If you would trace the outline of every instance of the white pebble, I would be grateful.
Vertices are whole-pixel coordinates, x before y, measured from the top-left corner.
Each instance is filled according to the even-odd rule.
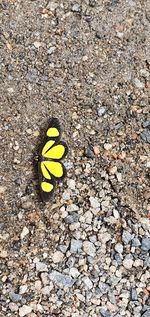
[[[30,306],[24,305],[23,306],[19,308],[19,316],[22,317],[26,316],[26,315],[31,313],[32,312],[32,308]]]
[[[25,226],[22,231],[20,235],[21,239],[23,240],[28,233],[29,235],[29,229]]]

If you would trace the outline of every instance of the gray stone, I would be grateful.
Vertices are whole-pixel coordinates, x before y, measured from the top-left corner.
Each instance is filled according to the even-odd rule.
[[[141,316],[142,317],[150,317],[150,310],[148,310],[144,312]]]
[[[114,257],[114,258],[117,262],[117,264],[121,265],[122,263],[122,259],[119,253],[116,253]]]
[[[41,272],[47,272],[48,270],[48,268],[46,264],[42,262],[37,262],[36,265],[36,271]]]
[[[69,268],[73,267],[75,263],[75,257],[70,256],[67,261],[66,264]]]
[[[130,297],[131,301],[136,301],[138,299],[136,289],[132,288],[131,287],[130,293]]]
[[[81,8],[79,4],[77,3],[73,5],[71,9],[73,13],[74,12],[81,12]]]
[[[149,251],[150,249],[150,239],[148,238],[143,238],[142,241],[141,249],[145,251]]]
[[[101,294],[105,294],[109,291],[109,287],[108,284],[101,282],[99,283],[99,287]]]
[[[101,316],[104,317],[112,317],[112,314],[106,310],[102,308],[101,307],[100,312]]]
[[[78,218],[79,218],[78,214],[75,212],[71,212],[73,213],[69,215],[64,218],[64,220],[66,224],[71,224],[75,222],[78,222]]]
[[[150,120],[147,120],[142,123],[143,128],[146,128],[150,126]]]
[[[49,55],[53,54],[55,52],[56,48],[57,47],[53,46],[49,48],[47,52]]]
[[[50,280],[54,282],[58,285],[66,287],[71,287],[74,283],[75,282],[71,277],[58,272],[58,271],[53,270],[49,275]]]
[[[123,240],[124,244],[128,244],[132,239],[132,235],[130,234],[131,233],[126,230],[123,230],[122,238],[122,242]]]
[[[99,117],[103,115],[106,111],[106,108],[101,106],[102,107],[98,107],[97,109],[97,113]]]
[[[22,297],[21,295],[16,293],[12,291],[12,292],[9,293],[9,298],[14,302],[16,302],[21,301]]]
[[[141,133],[141,137],[144,142],[145,140],[145,142],[150,144],[150,131],[146,130],[145,130]]]
[[[84,276],[83,281],[85,285],[88,289],[92,289],[93,285],[93,284],[89,277],[85,277]]]
[[[141,244],[138,238],[134,238],[132,241],[132,246],[135,247],[139,247]]]
[[[66,245],[59,245],[58,249],[59,247],[59,249],[62,253],[66,253],[66,252],[68,248],[68,246]]]
[[[82,245],[82,241],[80,240],[72,239],[71,241],[70,252],[73,253],[80,253]]]
[[[92,257],[94,257],[96,253],[96,249],[93,243],[89,241],[84,241],[83,244],[83,248],[84,252]]]
[[[38,82],[38,78],[39,80],[38,76],[38,72],[36,68],[33,68],[29,69],[29,70],[26,76],[26,79],[31,82]]]

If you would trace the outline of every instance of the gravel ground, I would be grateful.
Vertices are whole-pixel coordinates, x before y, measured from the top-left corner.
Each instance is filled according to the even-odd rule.
[[[150,6],[148,0],[122,0],[44,1],[2,0],[0,4],[0,90],[2,129],[1,134],[1,181],[0,192],[2,197],[1,212],[1,245],[0,249],[1,265],[1,296],[0,303],[2,308],[0,316],[26,317],[98,317],[146,317],[150,316],[150,275],[149,271],[150,261],[150,189],[149,184],[150,170],[150,110],[148,93],[150,88],[149,67],[150,62],[149,39]],[[70,150],[65,160],[68,175],[65,181],[57,186],[53,201],[44,206],[40,200],[37,188],[37,176],[35,169],[38,147],[43,137],[50,116],[58,117],[64,130],[63,140],[67,142]]]

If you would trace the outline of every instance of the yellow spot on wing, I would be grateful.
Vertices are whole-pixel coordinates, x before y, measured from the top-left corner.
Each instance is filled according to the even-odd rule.
[[[47,136],[50,137],[55,137],[59,136],[59,132],[57,128],[53,127],[54,128],[49,128],[47,131]]]
[[[61,159],[63,157],[65,150],[65,149],[64,145],[60,145],[62,144],[58,145],[57,145],[53,147],[44,154],[42,155],[46,158],[53,159]]]
[[[55,177],[59,178],[63,176],[63,169],[62,164],[58,162],[49,161],[45,161],[43,162],[46,167],[50,173],[54,175]]]
[[[45,153],[52,147],[55,142],[56,141],[48,140],[50,141],[46,142],[45,146],[43,148],[42,153],[43,157]]]
[[[53,185],[50,183],[46,182],[42,182],[41,185],[42,190],[45,192],[51,192],[53,189]]]
[[[41,169],[43,176],[47,179],[51,179],[51,177],[45,166],[45,165],[42,161],[41,164]]]

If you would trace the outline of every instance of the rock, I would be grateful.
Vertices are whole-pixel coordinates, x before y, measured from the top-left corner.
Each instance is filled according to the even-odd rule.
[[[121,218],[120,217],[120,215],[117,209],[114,209],[113,212],[113,216],[117,219]]]
[[[83,281],[85,285],[88,289],[92,289],[93,288],[93,284],[89,277],[85,277],[84,276]]]
[[[143,238],[142,241],[141,249],[144,251],[147,251],[147,253],[150,249],[150,239],[148,238]]]
[[[23,317],[31,313],[32,312],[32,308],[30,306],[24,305],[23,306],[19,308],[19,316],[22,317]]]
[[[44,286],[48,284],[49,284],[49,278],[48,273],[41,273],[40,278],[41,276],[41,280]]]
[[[38,82],[39,78],[38,77],[38,72],[36,68],[32,68],[28,70],[26,77],[27,81],[34,83],[34,82]]]
[[[4,194],[7,189],[7,187],[5,186],[0,186],[0,193],[1,195]]]
[[[79,207],[77,205],[73,204],[69,205],[67,207],[67,212],[70,212],[71,213],[79,210]]]
[[[46,285],[48,286],[43,287],[41,291],[43,295],[50,295],[51,290],[53,289],[53,285],[51,281],[51,285]]]
[[[133,259],[129,256],[131,255],[127,255],[123,261],[123,266],[127,269],[131,269],[133,264]]]
[[[71,239],[71,243],[70,250],[71,253],[80,253],[82,246],[82,241],[81,240]]]
[[[97,306],[101,305],[100,304],[100,299],[98,298],[93,297],[95,298],[91,298],[91,303]]]
[[[68,262],[67,260],[66,265],[70,268],[74,266],[76,260],[75,257],[71,256],[68,258]]]
[[[105,143],[104,145],[104,149],[108,151],[112,149],[112,144],[109,143]]]
[[[145,87],[144,83],[142,82],[137,78],[136,77],[133,81],[134,84],[137,88],[142,89]]]
[[[88,158],[92,158],[90,159],[94,158],[94,154],[92,146],[91,146],[89,143],[85,149],[85,156]]]
[[[150,315],[150,310],[146,310],[141,316],[142,317],[149,317]]]
[[[38,292],[41,290],[42,286],[42,284],[40,280],[36,280],[35,283],[34,288],[35,286],[35,291]]]
[[[101,316],[104,317],[112,317],[111,313],[106,310],[102,308],[101,307],[100,312]]]
[[[64,254],[65,254],[68,248],[68,245],[59,245],[59,247],[58,247],[60,251]]]
[[[137,295],[136,289],[132,288],[131,287],[130,293],[130,297],[131,301],[137,301],[138,298]]]
[[[48,268],[46,264],[42,262],[37,262],[36,265],[36,271],[41,272],[47,272],[48,270]]]
[[[96,38],[101,39],[103,39],[103,34],[101,32],[97,31],[95,35],[96,35]]]
[[[94,153],[97,157],[100,153],[100,149],[98,145],[97,147],[96,144],[93,148]]]
[[[85,221],[85,223],[90,224],[92,223],[93,214],[88,210],[84,215]]]
[[[55,52],[56,48],[57,47],[53,46],[49,48],[47,52],[49,55],[53,54]]]
[[[96,249],[93,243],[89,241],[84,241],[83,244],[83,249],[85,253],[93,257],[94,257],[96,253]]]
[[[116,173],[116,175],[118,182],[122,182],[122,174],[120,173]]]
[[[99,289],[101,294],[106,294],[109,290],[109,288],[108,284],[101,282],[99,282]]]
[[[20,235],[22,241],[25,237],[25,236],[29,234],[29,229],[25,226],[22,231]]]
[[[91,207],[95,209],[99,209],[100,207],[100,203],[98,198],[96,197],[91,197],[89,198],[91,206]]]
[[[146,128],[150,126],[150,120],[147,120],[142,123],[143,128]]]
[[[44,45],[42,44],[44,43],[37,41],[36,40],[33,44],[35,47],[36,48],[38,49],[39,48]]]
[[[70,200],[70,192],[66,190],[65,190],[62,195],[63,200],[67,200],[65,201]]]
[[[123,253],[123,245],[121,243],[117,243],[115,246],[115,251],[121,254]]]
[[[62,252],[58,251],[56,251],[53,255],[52,259],[54,263],[58,263],[63,261],[64,257],[64,254]]]
[[[141,244],[138,238],[134,238],[132,241],[132,246],[135,247],[139,247]]]
[[[16,293],[12,291],[12,292],[9,293],[9,298],[14,302],[16,302],[21,301],[22,297],[21,295]]]
[[[71,179],[70,178],[67,182],[68,187],[72,190],[75,190],[76,186],[75,180]]]
[[[150,144],[150,131],[146,130],[145,130],[141,133],[141,137],[144,142],[145,140],[145,142]]]
[[[99,117],[103,115],[106,111],[106,108],[101,106],[102,107],[98,107],[97,109],[97,113]],[[97,33],[98,33],[98,32],[97,31]]]
[[[27,290],[28,286],[26,285],[21,285],[19,289],[19,294],[24,294]]]
[[[130,234],[131,233],[126,230],[123,230],[122,238],[122,242],[123,240],[124,244],[128,244],[132,239],[132,235]]]
[[[80,274],[80,273],[77,268],[73,267],[70,269],[70,274],[73,278],[77,278]]]
[[[67,224],[71,224],[77,222],[78,222],[79,217],[78,213],[74,212],[72,212],[72,213],[64,218],[65,223]]]
[[[79,4],[77,3],[71,6],[73,7],[71,8],[72,12],[78,12],[76,13],[81,12],[81,8]]]
[[[6,250],[0,250],[0,258],[7,258],[8,256],[8,254]]]
[[[58,271],[53,270],[49,275],[50,280],[54,282],[59,286],[59,285],[65,287],[65,286],[67,287],[71,287],[74,283],[75,282],[71,277],[58,272]]]
[[[18,306],[14,303],[9,303],[9,309],[13,312],[19,311],[17,310],[19,309]]]

